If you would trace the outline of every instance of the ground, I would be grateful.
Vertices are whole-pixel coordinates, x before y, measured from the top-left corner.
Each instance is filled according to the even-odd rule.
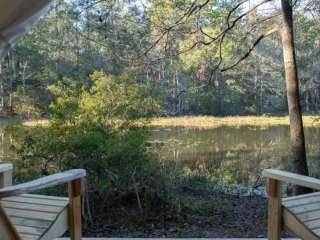
[[[87,229],[85,236],[98,237],[188,237],[216,237],[266,237],[266,199],[262,197],[256,196],[243,197],[220,193],[212,194],[193,192],[189,190],[185,190],[184,195],[185,199],[192,198],[195,200],[194,204],[202,203],[207,204],[210,200],[214,207],[206,206],[198,211],[183,209],[179,212],[175,211],[167,204],[157,202],[150,211],[154,211],[141,217],[142,221],[136,221],[140,213],[134,204],[123,203],[112,209],[106,209],[101,212],[101,208],[94,210],[95,214],[94,225]],[[114,219],[109,219],[111,215]]]

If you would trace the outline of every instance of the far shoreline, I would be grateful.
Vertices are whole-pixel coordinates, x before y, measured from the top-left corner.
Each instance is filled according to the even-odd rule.
[[[289,126],[289,116],[229,116],[225,117],[203,116],[179,116],[177,117],[166,117],[154,118],[150,119],[147,125],[157,127],[181,127],[195,129],[207,129],[221,127],[233,127],[250,126],[265,127],[278,126],[280,125],[285,126]],[[304,127],[315,127],[320,126],[320,116],[303,116]]]
[[[133,124],[140,126],[163,127],[180,127],[192,129],[209,129],[221,127],[239,127],[244,126],[261,127],[284,126],[289,126],[289,116],[228,116],[224,117],[206,116],[178,116],[176,117],[158,117],[154,118],[137,120],[133,121]],[[320,115],[307,115],[303,117],[304,127],[320,127]],[[45,127],[49,124],[49,119],[39,119],[37,120],[28,120],[22,121],[24,126],[29,127],[34,127],[38,126]]]

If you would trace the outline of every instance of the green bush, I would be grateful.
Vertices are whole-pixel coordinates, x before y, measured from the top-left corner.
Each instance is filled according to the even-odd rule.
[[[93,86],[89,87],[79,84],[71,84],[68,79],[59,80],[49,88],[55,97],[55,101],[50,106],[51,114],[49,126],[35,127],[28,128],[21,125],[13,125],[8,128],[15,140],[13,144],[16,150],[17,156],[16,160],[18,181],[22,181],[42,175],[46,175],[51,173],[73,168],[83,168],[87,170],[89,190],[103,196],[113,191],[126,191],[133,182],[133,176],[137,182],[150,158],[147,129],[143,127],[136,127],[132,120],[145,116],[149,114],[145,109],[155,109],[155,102],[145,97],[143,90],[134,82],[125,78],[109,76],[101,72],[95,72],[91,77]]]

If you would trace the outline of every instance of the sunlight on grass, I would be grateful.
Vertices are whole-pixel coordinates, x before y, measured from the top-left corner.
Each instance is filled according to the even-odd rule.
[[[235,127],[246,126],[252,126],[267,127],[279,125],[289,125],[289,116],[282,117],[262,116],[235,116],[223,117],[201,116],[183,116],[181,117],[166,117],[154,118],[149,121],[145,121],[145,119],[137,121],[136,124],[141,126],[146,125],[150,126],[173,127],[198,128],[215,128],[225,126]],[[303,118],[304,126],[307,127],[320,126],[320,116],[304,116]],[[45,127],[49,125],[49,119],[42,119],[40,120],[34,120],[24,121],[23,125],[27,127],[34,127],[38,126]]]
[[[184,116],[182,117],[175,117],[155,118],[150,121],[149,125],[152,126],[175,127],[196,128],[215,128],[223,126],[230,126],[234,127],[241,126],[257,126],[264,127],[280,125],[289,125],[289,116],[284,117],[254,116],[238,116],[222,117],[200,116]],[[320,126],[320,116],[304,116],[303,119],[305,127]]]
[[[38,120],[33,120],[25,121],[23,122],[23,126],[30,127],[36,127],[38,126],[43,127],[47,127],[49,124],[49,120],[47,119],[40,119]]]

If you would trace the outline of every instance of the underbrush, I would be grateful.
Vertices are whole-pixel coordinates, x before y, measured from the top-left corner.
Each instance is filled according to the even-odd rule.
[[[193,172],[180,171],[168,165],[164,166],[152,157],[152,150],[146,141],[147,135],[146,129],[137,128],[127,129],[120,137],[101,135],[101,131],[91,127],[80,130],[78,125],[76,129],[62,128],[57,131],[56,126],[51,126],[32,128],[15,123],[7,128],[13,138],[12,147],[17,153],[15,161],[15,182],[22,182],[45,175],[75,167],[81,167],[87,169],[88,174],[84,201],[85,216],[84,214],[86,236],[100,237],[105,236],[129,236],[133,237],[152,236],[211,236],[212,232],[207,230],[228,224],[234,224],[234,219],[240,219],[244,214],[252,214],[247,212],[248,206],[260,204],[264,205],[264,199],[256,197],[241,197],[237,195],[232,195],[218,180],[209,178]],[[66,186],[42,191],[41,193],[56,195],[66,195]],[[264,208],[260,208],[257,215],[263,219]],[[189,228],[196,228],[196,234]],[[204,228],[207,232],[200,232]],[[257,219],[254,215],[251,219]],[[103,144],[107,140],[107,145]]]
[[[149,131],[147,127],[136,126],[135,121],[155,110],[154,101],[146,96],[143,90],[130,78],[109,76],[101,72],[97,72],[92,75],[92,87],[73,85],[67,80],[62,80],[49,87],[56,97],[54,102],[50,105],[51,114],[48,123],[37,126],[27,126],[18,121],[14,121],[8,125],[7,130],[11,140],[11,150],[15,153],[11,160],[15,166],[15,182],[21,182],[74,168],[84,168],[87,172],[84,196],[83,200],[85,229],[86,235],[95,237],[108,236],[206,236],[211,232],[203,232],[199,235],[199,230],[205,228],[215,228],[228,224],[232,227],[242,215],[250,215],[247,204],[253,204],[249,199],[239,201],[239,195],[228,195],[220,182],[197,173],[188,171],[178,171],[173,167],[158,162],[149,142]],[[58,195],[66,195],[66,187],[45,190],[40,193]],[[257,197],[253,206],[260,201]],[[193,231],[193,227],[197,227],[197,231]],[[241,224],[248,227],[252,225]],[[257,216],[262,217],[260,212]]]
[[[95,199],[92,203],[92,208],[93,224],[88,227],[86,231],[87,236],[100,237],[211,237],[232,236],[246,236],[251,237],[259,235],[265,236],[266,220],[266,201],[264,197],[254,196],[243,197],[239,195],[234,195],[220,191],[215,188],[209,189],[208,186],[214,183],[199,177],[186,177],[183,181],[181,176],[176,177],[180,179],[174,183],[172,180],[168,181],[168,176],[163,175],[159,169],[150,166],[149,171],[143,179],[140,179],[138,191],[133,188],[122,194],[110,193],[108,199]]]

